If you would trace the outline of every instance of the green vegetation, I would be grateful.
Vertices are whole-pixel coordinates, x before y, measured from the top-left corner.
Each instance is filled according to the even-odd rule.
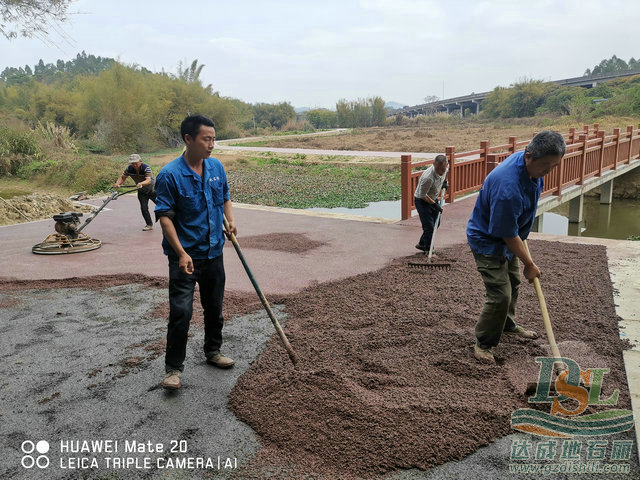
[[[399,172],[397,167],[377,168],[365,166],[306,163],[299,159],[284,159],[278,156],[266,154],[262,157],[252,157],[240,167],[229,168],[228,175],[232,197],[237,202],[293,208],[306,208],[317,207],[330,208],[337,207],[360,208],[371,202],[386,200],[396,200],[400,198]]]
[[[79,150],[93,153],[144,152],[183,144],[179,132],[180,123],[188,114],[199,113],[207,115],[215,120],[218,139],[242,137],[247,132],[270,134],[279,129],[290,131],[313,131],[313,126],[305,122],[296,122],[296,115],[292,106],[285,102],[274,104],[261,103],[250,105],[240,100],[223,97],[209,85],[203,86],[200,78],[204,65],[195,60],[187,65],[179,64],[175,75],[164,72],[155,73],[139,65],[125,65],[113,59],[98,57],[81,52],[74,60],[45,64],[42,60],[33,67],[7,67],[0,74],[0,125],[34,129],[40,124],[67,128]]]
[[[606,115],[631,116],[640,114],[640,75],[604,82],[593,88],[571,87],[561,86],[551,82],[546,82],[526,78],[508,87],[496,87],[487,97],[482,106],[482,116],[492,119],[503,118],[515,118],[556,115],[571,116],[579,120],[592,120]],[[593,70],[587,69],[585,75],[617,72],[634,71],[640,68],[640,62],[631,57],[628,63],[614,55],[609,59],[602,60]]]
[[[630,71],[640,69],[640,60],[637,60],[632,57],[628,63],[614,55],[609,59],[604,59],[592,69],[587,69],[584,74],[586,76],[607,73]]]
[[[632,116],[640,114],[640,75],[612,80],[590,89],[578,87],[567,87],[548,82],[526,79],[507,88],[498,87],[491,92],[483,103],[481,115],[492,119],[556,115],[568,115],[580,120],[593,120],[606,115],[627,116]]]
[[[281,128],[290,121],[296,119],[296,113],[293,107],[287,102],[284,102],[276,104],[271,104],[261,103],[255,104],[253,109],[256,125],[262,128],[268,127]]]
[[[349,128],[362,127],[381,126],[385,124],[386,116],[385,101],[380,97],[372,97],[365,99],[359,99],[356,101],[339,100],[336,105],[337,115],[337,121],[339,126]]]
[[[232,146],[236,146],[255,147],[264,146],[269,142],[266,140],[261,140],[259,141],[251,141],[236,143],[232,143],[228,145]]]
[[[327,109],[316,109],[306,112],[306,119],[317,129],[329,129],[338,127],[338,117],[336,112],[331,111]]]
[[[627,240],[636,241],[640,241],[640,235],[632,235],[628,236]]]

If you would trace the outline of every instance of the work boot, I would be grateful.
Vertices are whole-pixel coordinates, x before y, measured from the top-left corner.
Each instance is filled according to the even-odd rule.
[[[476,343],[474,347],[474,355],[476,359],[483,363],[491,364],[495,364],[495,359],[491,351],[491,348],[487,349],[482,348]]]
[[[504,334],[517,336],[528,339],[534,339],[538,338],[538,334],[534,331],[528,330],[519,325],[515,329],[510,331],[504,330],[503,332]]]
[[[153,225],[147,225],[141,230],[144,231],[148,231],[153,230]]]
[[[235,364],[234,360],[229,357],[225,356],[221,354],[216,354],[211,357],[207,359],[207,363],[223,369],[231,368]]]
[[[180,377],[181,373],[179,370],[175,370],[166,373],[165,377],[162,383],[162,387],[169,390],[177,390],[181,388],[181,384]]]
[[[418,243],[418,244],[415,245],[415,248],[422,251],[426,251],[426,247],[425,246]]]

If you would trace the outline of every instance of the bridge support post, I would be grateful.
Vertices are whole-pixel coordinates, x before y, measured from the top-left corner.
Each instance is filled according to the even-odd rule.
[[[582,222],[574,223],[569,222],[568,226],[568,230],[567,234],[570,236],[582,236],[582,231],[586,223]]]
[[[579,223],[583,221],[583,205],[584,195],[580,195],[570,200],[569,205],[569,223]]]
[[[539,233],[543,232],[543,215],[545,214],[541,214],[537,216],[536,215],[533,225],[532,231]]]
[[[613,185],[613,179],[605,183],[600,186],[600,204],[606,205],[610,205],[612,203]]]

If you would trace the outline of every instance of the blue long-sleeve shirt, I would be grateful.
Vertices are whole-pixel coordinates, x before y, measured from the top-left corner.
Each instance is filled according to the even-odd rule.
[[[527,173],[524,157],[524,151],[520,151],[511,155],[495,168],[486,178],[478,195],[475,206],[466,229],[468,242],[473,252],[488,255],[506,256],[510,261],[514,255],[507,247],[503,238],[514,238],[518,236],[524,240],[528,237],[533,225],[539,197],[543,189],[543,178],[533,179]]]
[[[156,179],[156,190],[157,194],[155,212],[157,217],[168,212],[172,218],[180,243],[192,259],[210,259],[221,255],[225,240],[222,228],[223,224],[224,202],[230,198],[226,174],[220,161],[214,158],[205,159],[203,165],[203,176],[201,177],[191,169],[182,155],[163,167]],[[174,258],[178,256],[164,236],[162,244],[165,254]]]

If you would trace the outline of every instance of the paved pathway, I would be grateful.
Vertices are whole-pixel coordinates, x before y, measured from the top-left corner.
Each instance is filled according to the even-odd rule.
[[[328,136],[335,135],[348,130],[344,128],[321,132],[316,132],[292,135],[284,137],[280,136],[251,137],[236,139],[223,140],[216,142],[215,149],[220,150],[282,153],[291,154],[321,155],[336,156],[350,156],[380,158],[395,158],[399,160],[401,155],[410,154],[413,158],[426,159],[433,159],[439,153],[411,152],[366,151],[358,150],[325,150],[306,148],[283,148],[263,146],[249,147],[251,146],[231,146],[230,143],[254,142],[264,140],[276,140],[280,138],[289,138],[315,136]]]
[[[265,293],[294,293],[315,282],[324,282],[378,269],[394,258],[416,253],[414,246],[419,238],[421,229],[418,217],[399,223],[391,224],[383,220],[379,223],[358,221],[347,216],[299,212],[295,215],[272,209],[235,207],[236,217],[239,230],[238,238],[241,246],[243,236],[277,233],[301,233],[326,244],[305,254],[300,254],[252,249],[243,249],[248,262]],[[95,251],[66,255],[34,255],[30,248],[54,231],[54,221],[48,220],[0,227],[0,242],[4,251],[0,261],[0,276],[18,279],[50,279],[103,274],[138,273],[167,276],[167,262],[160,245],[162,235],[159,226],[150,232],[140,231],[143,225],[136,197],[128,195],[110,203],[85,230],[88,235],[102,241],[102,247]],[[438,237],[437,246],[463,242],[464,236],[460,229],[468,217],[469,202],[445,206],[446,221]],[[225,263],[228,289],[251,292],[252,287],[230,242],[225,246]]]
[[[302,233],[326,244],[303,255],[246,248],[244,253],[266,294],[284,294],[296,292],[316,282],[328,281],[376,270],[394,258],[415,253],[414,247],[421,230],[417,216],[395,224],[358,221],[344,216],[298,212],[294,215],[277,209],[244,206],[235,208],[241,243],[243,236],[276,233]],[[86,233],[103,241],[103,247],[95,251],[70,255],[44,256],[31,254],[31,246],[53,231],[54,221],[50,220],[0,227],[0,243],[3,253],[0,257],[0,276],[18,279],[52,279],[128,272],[167,276],[166,260],[160,249],[161,233],[159,227],[151,232],[143,232],[137,199],[132,196],[125,196],[109,204],[110,210],[103,211],[86,229]],[[579,243],[601,243],[607,246],[612,279],[617,293],[618,312],[623,318],[621,334],[632,341],[634,348],[624,355],[636,421],[640,420],[640,320],[637,312],[640,290],[637,273],[640,266],[640,242],[633,242],[533,234],[533,238]],[[464,227],[476,199],[471,197],[445,207],[443,226],[438,234],[436,248],[465,241]],[[224,250],[228,290],[252,292],[252,288],[230,243]],[[407,478],[447,478],[447,465],[438,470],[416,473],[405,472]],[[477,453],[494,455],[500,447],[499,456],[505,456],[509,444],[500,442]],[[470,460],[472,469],[477,465],[476,460]],[[459,467],[464,468],[464,462],[459,462]]]
[[[216,143],[215,150],[241,151],[262,152],[268,152],[292,154],[318,155],[368,157],[377,158],[396,158],[399,162],[401,155],[411,154],[413,159],[433,159],[439,153],[414,152],[397,152],[375,151],[349,150],[325,150],[305,148],[283,148],[260,146],[261,147],[238,146],[232,146]]]

